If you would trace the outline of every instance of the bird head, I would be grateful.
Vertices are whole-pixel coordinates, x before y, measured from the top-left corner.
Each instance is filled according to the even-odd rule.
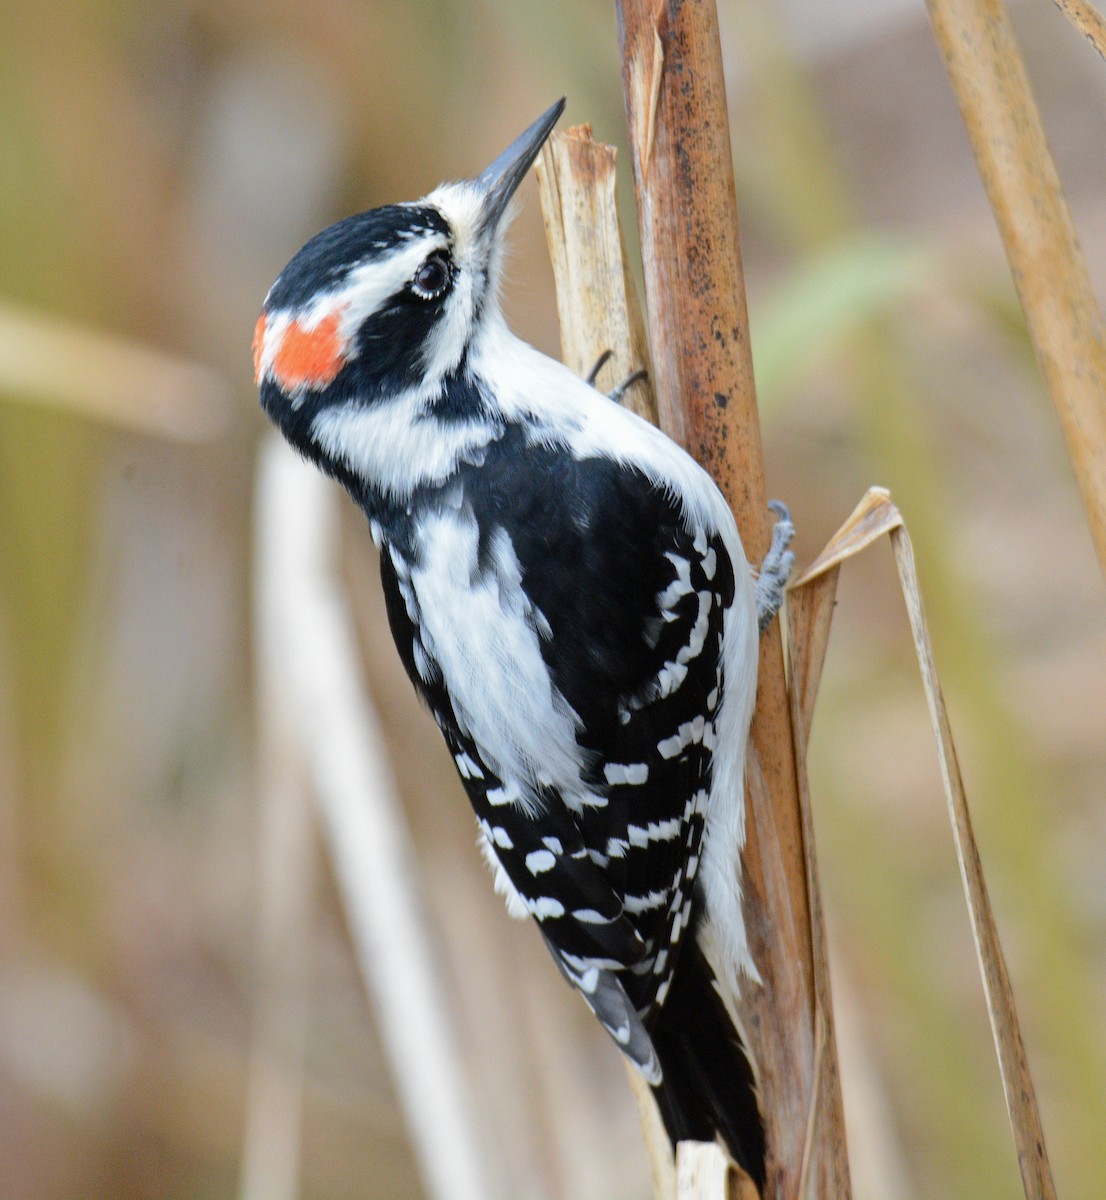
[[[421,200],[378,208],[337,222],[309,241],[288,263],[270,290],[256,327],[253,346],[255,370],[263,407],[294,444],[316,459],[326,459],[318,447],[320,420],[337,408],[354,418],[365,410],[402,401],[408,406],[437,402],[448,379],[458,373],[479,331],[497,307],[496,292],[509,202],[564,108],[563,98],[550,108],[476,178],[440,186]]]

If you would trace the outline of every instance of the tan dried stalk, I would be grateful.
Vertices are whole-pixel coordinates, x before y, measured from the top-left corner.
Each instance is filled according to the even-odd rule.
[[[806,740],[826,648],[840,563],[886,533],[892,536],[938,744],[950,813],[1027,1198],[1054,1195],[1041,1126],[1002,954],[984,885],[921,609],[908,542],[895,506],[878,490],[866,500],[789,596],[790,694],[784,684],[780,643],[771,638],[764,651],[749,773],[750,827],[745,859],[746,906],[754,957],[767,985],[741,998],[741,1013],[759,1071],[769,1142],[768,1197],[848,1197],[849,1183],[805,762]],[[620,6],[626,85],[661,423],[703,460],[727,492],[751,551],[760,554],[765,538],[763,475],[748,347],[716,28],[712,6],[688,2],[654,6],[626,0]],[[644,362],[643,346],[624,307],[634,298],[626,282],[614,206],[614,152],[594,145],[584,129],[553,140],[538,168],[558,290],[565,360],[583,373],[606,347],[614,350],[612,382]],[[714,1147],[681,1145],[675,1175],[647,1088],[638,1088],[658,1196],[722,1200],[750,1182],[732,1173]]]
[[[543,211],[557,291],[563,359],[572,369],[584,374],[604,352],[610,352],[609,379],[614,385],[648,362],[641,314],[626,269],[615,196],[616,154],[614,148],[593,142],[588,126],[578,126],[556,135],[545,146],[537,166]],[[715,1145],[682,1143],[675,1162],[651,1092],[635,1070],[627,1071],[638,1105],[657,1200],[756,1200],[756,1189],[747,1175],[732,1165]],[[626,400],[644,417],[656,422],[656,409],[651,384],[646,380],[634,385]]]
[[[735,1167],[716,1144],[687,1142],[679,1145],[676,1160],[678,1194],[679,1200],[757,1200],[758,1192],[749,1177]]]
[[[903,525],[890,533],[926,694],[932,724],[938,745],[941,771],[961,874],[968,905],[1000,1069],[1018,1155],[1019,1167],[1027,1200],[1054,1200],[1056,1195],[1045,1147],[1045,1140],[1006,965],[997,932],[967,806],[967,802],[921,602],[912,545]]]
[[[1106,333],[1014,34],[1001,0],[926,0],[937,42],[952,84],[1002,239],[1045,383],[1056,410],[1074,469],[1101,567],[1106,572]]]
[[[883,489],[872,489],[817,559],[793,585],[789,595],[789,613],[798,728],[806,730],[824,658],[838,575],[843,562],[886,534],[891,539],[937,746],[948,809],[1023,1183],[1026,1200],[1054,1200],[1055,1194],[1038,1105],[1018,1020],[1011,984],[992,912],[923,609],[911,542],[897,509]]]
[[[0,301],[0,392],[6,400],[52,408],[150,436],[195,444],[213,441],[225,432],[233,410],[230,387],[218,372],[194,360],[173,355],[138,342]]]
[[[648,363],[645,333],[636,296],[627,274],[616,202],[616,153],[613,147],[593,142],[589,126],[578,126],[556,134],[545,145],[536,166],[543,214],[554,274],[564,363],[580,374],[587,374],[602,354],[611,353],[597,380],[598,386],[616,386]],[[626,1070],[637,1101],[656,1200],[676,1200],[676,1176],[672,1152],[650,1089],[634,1069]],[[650,379],[636,383],[626,396],[626,404],[655,424],[658,418]]]
[[[250,1063],[238,1200],[297,1200],[299,1193],[305,1059],[309,1024],[314,917],[319,853],[305,758],[284,661],[288,630],[282,625],[280,599],[286,588],[279,538],[270,525],[271,513],[259,488],[255,545],[254,654],[257,711],[259,808],[258,819],[258,920]]]
[[[595,381],[600,390],[616,387],[638,369],[650,370],[647,341],[636,295],[627,270],[616,204],[616,152],[613,147],[593,141],[589,125],[572,127],[547,142],[536,166],[549,251],[553,265],[563,361],[579,374],[588,374],[602,355],[611,354]],[[650,376],[628,389],[623,403],[656,425],[657,409]]]
[[[749,343],[729,136],[716,13],[711,0],[621,0],[618,6],[625,92],[641,234],[649,328],[661,425],[708,468],[733,506],[749,558],[756,562],[769,542],[768,512]],[[848,1197],[850,1190],[828,984],[825,978],[818,903],[807,898],[814,873],[796,763],[796,749],[779,632],[774,627],[762,641],[757,707],[749,759],[743,885],[751,951],[765,986],[745,988],[738,1009],[757,1066],[768,1139],[767,1197]]]
[[[338,571],[338,493],[323,476],[299,460],[275,432],[263,443],[258,485],[259,561],[265,564],[262,615],[266,679],[287,701],[306,771],[318,801],[321,826],[364,984],[376,1011],[378,1027],[428,1195],[438,1200],[493,1200],[502,1193],[490,1176],[489,1163],[479,1138],[450,1008],[416,879],[415,857],[375,711],[360,672],[357,639]]]
[[[1081,31],[1102,58],[1106,59],[1106,19],[1086,0],[1054,0],[1057,6],[1078,30]]]

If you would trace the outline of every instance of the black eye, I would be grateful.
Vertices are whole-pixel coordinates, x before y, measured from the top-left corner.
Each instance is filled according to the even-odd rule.
[[[446,290],[450,282],[450,261],[444,253],[438,251],[422,263],[415,273],[411,281],[411,290],[419,299],[430,300],[439,298]]]

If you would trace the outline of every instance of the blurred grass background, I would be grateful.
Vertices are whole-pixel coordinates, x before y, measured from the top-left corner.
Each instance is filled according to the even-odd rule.
[[[329,0],[321,4],[42,0],[0,9],[0,1197],[198,1200],[237,1194],[245,1117],[256,949],[257,823],[250,661],[250,513],[254,446],[263,429],[249,375],[249,336],[268,283],[302,240],[335,218],[478,170],[557,94],[606,141],[624,142],[614,12],[606,5],[505,0]],[[981,187],[921,3],[728,0],[722,6],[750,308],[771,491],[793,507],[801,561],[813,556],[869,483],[889,485],[913,532],[950,708],[1062,1195],[1106,1195],[1106,670],[1106,598],[1055,421],[1038,377]],[[1017,1175],[927,724],[889,554],[877,552],[846,571],[812,747],[815,802],[858,1197],[1015,1196]],[[508,1196],[619,1200],[648,1194],[635,1121],[617,1060],[550,966],[533,931],[506,921],[477,861],[471,817],[446,755],[404,681],[385,629],[368,540],[351,512],[348,551],[372,687],[390,738],[478,1092],[474,1096]],[[294,1182],[303,1198],[419,1196],[419,1184],[334,896],[324,882],[314,915],[301,1160]],[[1106,68],[1047,3],[1011,7],[1098,293],[1106,276]],[[555,310],[535,191],[528,185],[513,240],[506,305],[516,330],[556,353]]]

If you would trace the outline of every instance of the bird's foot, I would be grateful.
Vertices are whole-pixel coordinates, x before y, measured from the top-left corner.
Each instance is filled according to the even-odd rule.
[[[648,372],[642,368],[634,371],[629,375],[608,394],[608,398],[617,403],[621,403],[628,389],[636,383],[648,378]],[[603,367],[613,355],[613,350],[607,349],[599,357],[584,380],[590,385],[594,387],[599,373]]]
[[[759,569],[754,586],[759,632],[763,634],[782,605],[785,588],[794,565],[794,553],[789,549],[794,533],[794,528],[788,508],[781,501],[769,501],[769,508],[776,514],[777,520],[773,530],[770,547]]]

